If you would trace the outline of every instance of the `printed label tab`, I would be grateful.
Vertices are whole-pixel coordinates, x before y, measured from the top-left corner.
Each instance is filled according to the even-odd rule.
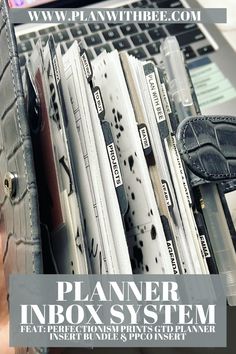
[[[164,113],[160,95],[155,76],[155,73],[151,73],[147,75],[146,74],[146,79],[149,89],[149,91],[154,109],[156,114],[156,118],[158,122],[159,123],[165,120],[165,115]]]
[[[146,127],[143,127],[139,129],[139,132],[142,144],[144,150],[150,147],[150,143],[148,134],[147,129]]]
[[[167,245],[171,261],[172,267],[175,275],[176,274],[180,274],[176,258],[174,250],[172,241],[170,240],[168,240],[167,243]]]
[[[114,182],[116,188],[122,185],[123,183],[122,179],[119,165],[116,152],[115,149],[114,143],[112,143],[107,146],[108,154],[112,170]]]

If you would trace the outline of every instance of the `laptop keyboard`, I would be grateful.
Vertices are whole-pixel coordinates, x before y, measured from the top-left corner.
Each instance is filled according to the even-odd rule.
[[[190,60],[196,57],[211,53],[214,49],[207,40],[202,32],[197,25],[193,23],[169,24],[165,25],[153,23],[134,23],[118,24],[114,23],[108,24],[102,23],[80,24],[72,23],[74,24],[61,24],[43,29],[36,32],[31,32],[17,37],[20,62],[21,67],[26,63],[27,57],[31,54],[34,45],[40,37],[44,46],[47,42],[49,35],[53,35],[55,42],[61,45],[62,54],[70,47],[74,40],[81,40],[88,53],[91,60],[98,55],[104,50],[109,51],[116,49],[119,51],[125,50],[129,53],[140,59],[151,59],[158,63],[160,45],[163,39],[170,34],[176,36],[185,56],[186,60]],[[125,6],[125,8],[178,8],[183,7],[181,1],[177,0],[141,0]]]

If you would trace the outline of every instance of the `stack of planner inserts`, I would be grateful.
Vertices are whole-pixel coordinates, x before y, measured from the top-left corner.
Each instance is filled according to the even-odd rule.
[[[28,114],[36,168],[42,236],[47,241],[48,253],[56,273],[81,274],[217,274],[219,269],[201,206],[201,199],[197,185],[202,181],[191,173],[181,158],[176,141],[176,131],[182,118],[169,81],[168,71],[163,57],[163,66],[158,66],[152,61],[141,61],[125,52],[103,52],[90,63],[86,50],[76,40],[63,56],[60,47],[56,47],[51,36],[45,48],[38,41],[24,71],[24,81]],[[200,112],[190,78],[186,70],[187,83],[195,111]]]

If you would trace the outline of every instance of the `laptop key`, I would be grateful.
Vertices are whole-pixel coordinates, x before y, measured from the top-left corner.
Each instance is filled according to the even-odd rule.
[[[134,56],[139,59],[143,59],[147,57],[147,56],[143,48],[141,47],[137,48],[136,48],[132,50],[128,51],[129,54]]]
[[[35,45],[40,38],[42,45],[43,46],[45,46],[46,45],[49,38],[49,35],[46,35],[46,36],[38,38],[35,38],[34,41]]]
[[[192,30],[184,33],[182,34],[177,35],[176,37],[179,43],[180,47],[185,46],[192,43],[196,42],[205,38],[204,34],[198,29],[194,30]]]
[[[55,42],[57,43],[62,42],[68,40],[69,40],[69,36],[66,30],[63,31],[59,32],[58,32],[54,34],[53,34]]]
[[[74,28],[73,28],[70,30],[73,37],[75,38],[86,35],[87,34],[87,30],[86,30],[85,26],[82,25]]]
[[[33,48],[32,47],[31,43],[28,41],[24,41],[26,42],[20,42],[18,45],[18,52],[19,54],[27,52],[32,51]]]
[[[116,28],[112,28],[114,29],[110,29],[106,31],[102,32],[102,33],[104,37],[106,41],[107,39],[107,41],[116,39],[120,37],[120,35]]]
[[[166,25],[166,27],[168,31],[171,35],[176,35],[182,32],[183,32],[197,28],[197,25],[193,23],[188,23],[184,24],[172,24]]]
[[[200,55],[208,54],[213,52],[214,50],[214,49],[211,45],[207,45],[203,47],[197,50],[197,51],[199,54]]]
[[[185,59],[188,60],[193,58],[196,57],[196,53],[194,51],[191,46],[187,46],[182,49]]]
[[[111,22],[112,23],[107,23],[110,28],[120,25],[121,25],[121,23]]]
[[[140,0],[142,1],[138,1],[131,4],[133,8],[135,8],[148,7],[148,1],[146,0]]]
[[[58,27],[61,31],[62,30],[66,28],[66,25],[64,24],[59,24]]]
[[[149,34],[152,39],[152,40],[156,41],[161,39],[162,38],[166,37],[166,34],[163,28],[159,27],[155,27],[157,28],[154,28],[148,31]]]
[[[160,52],[160,46],[161,42],[159,41],[155,42],[154,42],[147,45],[146,47],[150,55],[152,55],[159,54]]]
[[[56,31],[56,27],[52,26],[53,27],[44,28],[46,29],[39,30],[39,34],[42,35],[48,34]]]
[[[113,42],[112,43],[115,49],[117,49],[119,51],[129,49],[131,46],[127,38],[123,38],[119,40],[117,40]]]
[[[120,27],[121,31],[122,31],[123,35],[128,35],[133,34],[138,32],[138,30],[136,26],[134,26],[136,25],[132,23],[130,24],[126,24]]]
[[[162,1],[157,1],[157,5],[160,8],[181,8],[183,7],[182,3],[178,0],[160,0]],[[153,1],[154,2],[156,2],[156,1],[157,0]]]
[[[84,38],[85,41],[88,46],[95,46],[101,43],[102,43],[101,37],[97,34],[95,34],[85,37]]]
[[[32,38],[35,38],[37,34],[34,32],[29,32],[29,33],[19,36],[19,40],[22,41],[28,40]]]
[[[139,28],[140,26],[141,30],[147,30],[155,27],[156,25],[153,23],[139,23]]]
[[[93,32],[97,32],[101,30],[104,30],[106,28],[104,24],[102,23],[91,23],[88,25],[92,33]]]
[[[130,37],[134,45],[137,46],[148,43],[149,41],[146,35],[144,34],[146,33],[141,33],[134,35]]]
[[[67,23],[65,24],[59,24],[57,27],[61,30],[63,30],[69,27],[74,27],[75,25],[75,23]]]
[[[106,50],[104,51],[110,52],[112,50],[111,46],[107,43],[105,44],[104,44],[100,46],[94,48],[95,51],[98,56],[102,51]]]

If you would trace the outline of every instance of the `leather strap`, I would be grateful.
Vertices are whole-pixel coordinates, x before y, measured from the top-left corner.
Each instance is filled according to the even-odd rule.
[[[231,180],[236,178],[236,117],[230,116],[198,116],[186,118],[179,126],[177,132],[177,140],[178,148],[182,158],[191,171],[203,179],[211,181],[216,181]]]

